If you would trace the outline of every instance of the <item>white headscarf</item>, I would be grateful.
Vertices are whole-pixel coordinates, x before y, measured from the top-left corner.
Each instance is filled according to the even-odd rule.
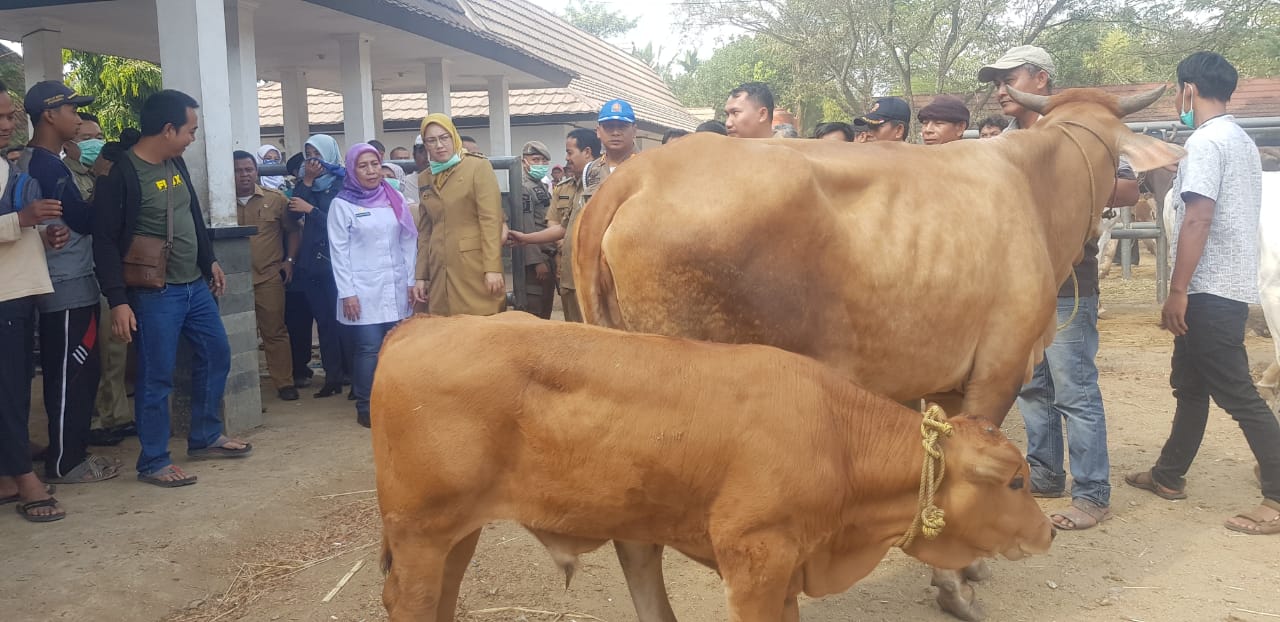
[[[285,177],[276,175],[278,176],[271,176],[261,177],[259,181],[260,185],[269,189],[277,189],[285,183]],[[283,155],[282,151],[276,146],[268,144],[263,144],[257,151],[257,160],[260,165],[268,153],[274,151],[281,155],[280,165],[284,165]]]

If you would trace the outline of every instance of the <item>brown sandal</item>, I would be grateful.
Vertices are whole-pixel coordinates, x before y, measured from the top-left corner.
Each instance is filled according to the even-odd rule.
[[[1235,515],[1234,519],[1249,521],[1252,525],[1241,525],[1228,520],[1223,524],[1227,529],[1241,533],[1253,535],[1267,535],[1280,534],[1280,503],[1266,500],[1257,508],[1248,512]],[[1261,513],[1265,508],[1277,513],[1270,518],[1264,518]]]
[[[1187,495],[1184,490],[1168,488],[1155,482],[1150,470],[1142,472],[1132,473],[1125,476],[1124,481],[1131,486],[1140,489],[1148,491],[1166,500],[1179,500],[1186,499]]]
[[[1055,527],[1061,530],[1082,530],[1091,528],[1108,519],[1112,516],[1109,507],[1099,505],[1086,499],[1073,499],[1071,506],[1065,509],[1052,512],[1049,515]]]

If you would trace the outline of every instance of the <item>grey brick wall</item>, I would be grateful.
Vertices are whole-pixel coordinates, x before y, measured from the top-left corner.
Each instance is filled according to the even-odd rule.
[[[215,254],[226,275],[226,290],[218,303],[231,350],[231,367],[222,404],[222,417],[228,434],[236,434],[261,425],[263,421],[259,380],[258,343],[252,283],[248,236],[256,231],[251,227],[211,229]],[[180,347],[175,370],[172,415],[172,427],[174,436],[185,436],[189,430],[191,367],[193,359],[190,349],[184,342]]]

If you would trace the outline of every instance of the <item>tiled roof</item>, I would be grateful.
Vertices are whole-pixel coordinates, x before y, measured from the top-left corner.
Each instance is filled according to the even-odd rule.
[[[482,27],[557,65],[571,68],[580,75],[569,84],[570,90],[596,111],[607,101],[614,98],[622,98],[631,103],[639,119],[667,127],[693,129],[699,121],[689,115],[654,70],[633,56],[578,29],[554,14],[525,0],[459,0],[471,9],[468,14]]]
[[[1230,112],[1238,118],[1280,117],[1280,78],[1255,78],[1240,81],[1229,105]],[[1176,98],[1176,89],[1171,87],[1162,98],[1152,105],[1125,118],[1125,122],[1175,122],[1178,117]],[[970,93],[956,94],[970,102],[971,118],[975,123],[988,116],[1001,114],[1000,107],[993,94],[989,99],[985,91],[977,94]],[[1147,92],[1157,87],[1162,83],[1147,83],[1128,85],[1104,85],[1095,87],[1111,94],[1121,97]],[[931,101],[935,95],[918,95],[913,98],[913,110],[917,111]],[[973,107],[985,101],[985,105],[978,108]]]

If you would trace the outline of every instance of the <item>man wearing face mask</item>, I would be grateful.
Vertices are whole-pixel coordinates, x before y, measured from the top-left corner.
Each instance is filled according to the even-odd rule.
[[[549,175],[551,151],[540,141],[531,141],[524,144],[522,151],[522,161],[524,172],[522,194],[522,208],[514,228],[527,234],[545,230],[548,225],[547,214],[551,201],[551,193],[541,181]],[[525,276],[524,284],[527,311],[544,319],[549,319],[552,311],[555,287],[554,248],[553,243],[526,247],[524,252]]]
[[[237,202],[237,220],[240,225],[257,227],[257,232],[250,239],[256,321],[263,344],[269,373],[280,399],[288,401],[297,400],[300,396],[294,384],[292,353],[285,323],[285,284],[292,280],[294,265],[301,241],[298,221],[287,216],[288,199],[282,193],[259,186],[257,162],[253,155],[244,151],[236,151],[233,156]]]

